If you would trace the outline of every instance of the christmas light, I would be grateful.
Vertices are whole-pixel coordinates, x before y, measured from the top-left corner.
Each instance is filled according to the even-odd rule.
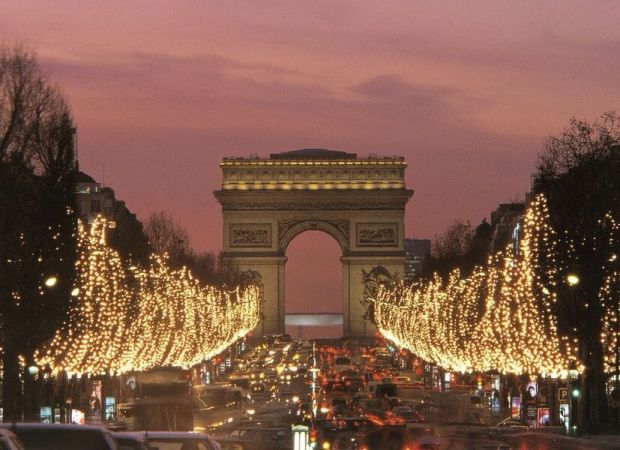
[[[543,196],[537,196],[523,216],[523,235],[517,254],[510,245],[504,252],[490,257],[487,266],[475,268],[470,277],[462,278],[458,270],[452,271],[445,282],[437,274],[432,280],[407,286],[401,283],[391,287],[380,286],[374,306],[375,323],[384,336],[422,358],[453,371],[498,371],[502,373],[546,373],[557,376],[564,374],[572,367],[583,370],[577,358],[577,346],[567,338],[558,336],[556,317],[552,306],[557,300],[558,271],[555,256],[556,235],[549,223],[547,205]]]
[[[80,374],[121,373],[132,370],[143,370],[157,366],[190,367],[219,353],[253,329],[259,321],[261,300],[259,288],[252,285],[230,291],[201,285],[186,268],[170,269],[164,256],[151,256],[151,265],[147,269],[132,266],[126,270],[117,252],[107,245],[105,235],[109,224],[104,218],[98,218],[88,227],[80,222],[78,241],[79,257],[77,262],[78,284],[73,290],[73,302],[68,319],[56,333],[52,341],[37,352],[35,356],[38,366],[49,366],[52,370]]]

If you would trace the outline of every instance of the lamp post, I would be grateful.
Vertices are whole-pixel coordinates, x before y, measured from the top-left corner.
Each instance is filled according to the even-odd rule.
[[[580,387],[581,377],[577,374],[577,379],[570,382],[570,421],[573,433],[577,433],[577,424],[582,424],[582,418],[578,406],[581,392]],[[578,274],[574,273],[570,273],[566,275],[566,280],[570,294],[571,301],[572,321],[573,325],[577,325],[577,301],[575,293],[576,286],[578,286],[580,282],[580,278]],[[578,344],[579,345],[578,352],[579,357],[583,357],[581,354],[583,350],[581,339],[579,339]],[[576,327],[574,331],[578,331]]]

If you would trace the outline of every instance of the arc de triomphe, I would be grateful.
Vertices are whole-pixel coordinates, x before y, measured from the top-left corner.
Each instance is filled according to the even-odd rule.
[[[294,151],[271,154],[269,158],[224,158],[220,165],[223,173],[222,188],[214,193],[222,207],[223,219],[224,258],[234,264],[240,271],[251,270],[260,272],[264,286],[264,322],[257,327],[258,334],[283,333],[285,328],[285,269],[287,245],[299,234],[309,230],[319,230],[331,235],[338,243],[342,251],[343,301],[344,336],[368,336],[376,331],[370,322],[364,319],[365,309],[361,302],[364,288],[363,271],[367,272],[380,265],[393,274],[402,278],[404,263],[404,207],[414,191],[406,189],[404,175],[406,164],[403,157],[379,157],[375,155],[359,159],[356,154],[322,149],[304,149]]]

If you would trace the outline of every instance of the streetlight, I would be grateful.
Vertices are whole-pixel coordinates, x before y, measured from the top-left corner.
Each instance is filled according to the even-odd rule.
[[[566,280],[570,286],[574,286],[578,284],[579,284],[580,280],[579,276],[576,274],[572,273],[567,275]]]
[[[577,410],[580,409],[579,405],[580,389],[579,385],[580,383],[579,376],[576,377],[578,378],[570,383],[570,395],[571,399],[570,404],[570,415],[571,413],[570,423],[573,424],[573,432],[577,433],[577,421],[581,424],[580,415]],[[572,302],[571,302],[573,317],[573,324],[577,323],[577,300],[575,294],[575,288],[580,282],[579,276],[575,273],[569,273],[566,277],[566,281],[569,286],[569,291]],[[578,352],[579,356],[583,356],[581,354],[583,350],[581,339],[580,338],[578,345]]]
[[[55,286],[56,285],[58,280],[57,277],[52,275],[45,280],[45,285],[50,288]]]

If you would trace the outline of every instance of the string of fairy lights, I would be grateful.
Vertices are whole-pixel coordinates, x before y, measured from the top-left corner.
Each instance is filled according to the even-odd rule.
[[[576,341],[559,335],[553,306],[557,301],[558,268],[555,259],[556,234],[549,224],[549,214],[545,197],[539,194],[531,203],[523,217],[523,235],[517,250],[509,246],[504,252],[493,255],[485,267],[477,267],[469,277],[461,277],[458,269],[452,272],[445,282],[437,275],[429,281],[408,285],[381,286],[375,300],[375,322],[384,336],[422,358],[452,371],[497,371],[502,373],[525,374],[545,373],[554,376],[564,376],[570,368],[584,370],[579,360]],[[610,333],[605,339],[617,339],[617,333]],[[617,312],[608,321],[617,321]]]
[[[603,358],[605,371],[609,373],[615,373],[620,363],[620,300],[620,271],[617,270],[619,261],[619,255],[612,251],[607,257],[607,263],[602,268],[604,276],[604,282],[600,289],[598,298],[605,313],[603,319],[601,339],[605,353]],[[612,249],[617,248],[620,241],[620,223],[617,222],[612,215],[608,213],[600,222],[605,224],[604,228],[607,232],[607,247]],[[620,374],[616,374],[617,378]]]
[[[169,267],[165,256],[152,256],[150,265],[146,268],[125,265],[117,252],[106,243],[106,229],[114,224],[103,218],[97,218],[89,226],[82,223],[78,225],[78,241],[79,257],[76,263],[78,275],[76,285],[72,292],[73,302],[67,319],[56,333],[53,339],[36,353],[35,358],[39,366],[48,366],[55,372],[64,371],[70,374],[118,374],[133,370],[144,370],[158,366],[190,367],[216,355],[253,329],[260,319],[260,291],[257,286],[239,287],[231,291],[201,285],[187,268],[173,269]]]

